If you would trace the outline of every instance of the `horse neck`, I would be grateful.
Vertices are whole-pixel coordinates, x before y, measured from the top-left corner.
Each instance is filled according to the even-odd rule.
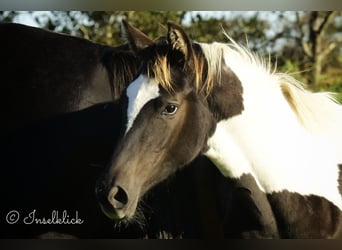
[[[217,125],[217,129],[213,136],[208,140],[209,149],[205,154],[211,159],[224,175],[238,179],[242,174],[251,174],[256,180],[261,190],[269,193],[287,190],[305,195],[314,194],[325,197],[341,208],[342,204],[341,197],[338,191],[338,174],[337,161],[332,147],[305,129],[285,98],[275,75],[268,72],[262,65],[254,64],[237,57],[227,55],[225,59],[228,66],[234,71],[241,81],[243,89],[244,110],[241,114],[226,120],[220,121]]]

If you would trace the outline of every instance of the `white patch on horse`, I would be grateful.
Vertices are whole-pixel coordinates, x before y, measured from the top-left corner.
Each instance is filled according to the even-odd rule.
[[[256,177],[251,167],[250,163],[238,146],[234,143],[234,139],[230,134],[226,133],[224,126],[220,123],[218,123],[214,134],[208,141],[209,150],[205,154],[218,168],[223,175],[227,177],[234,178],[240,178],[244,174],[251,174],[254,178],[260,190],[264,191],[264,189]]]
[[[126,133],[129,131],[132,126],[134,121],[145,104],[151,100],[156,98],[160,95],[159,90],[158,84],[154,82],[148,78],[144,75],[141,75],[133,81],[128,87],[126,91],[126,94],[128,98],[127,120]]]
[[[318,132],[307,129],[299,119],[295,112],[291,108],[282,91],[281,86],[283,78],[277,74],[271,73],[268,65],[236,44],[229,46],[221,44],[213,44],[211,49],[216,50],[221,49],[224,53],[225,62],[233,71],[241,81],[243,89],[244,110],[241,114],[226,120],[220,121],[217,125],[217,129],[208,142],[209,148],[206,154],[216,165],[225,176],[237,178],[246,173],[253,175],[261,189],[267,193],[279,192],[286,190],[304,195],[316,195],[326,198],[342,210],[342,201],[338,186],[339,172],[338,164],[339,157],[335,145],[322,137]],[[342,117],[342,110],[336,108],[335,116]],[[321,119],[325,119],[325,114],[320,106]],[[301,102],[307,102],[311,100],[308,96],[305,100],[297,100]],[[312,101],[310,105],[316,105]],[[313,111],[317,110],[313,106]]]

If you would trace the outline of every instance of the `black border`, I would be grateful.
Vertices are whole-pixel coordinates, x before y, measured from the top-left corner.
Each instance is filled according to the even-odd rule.
[[[31,250],[52,249],[70,250],[68,249],[85,250],[90,249],[103,250],[108,249],[113,250],[122,249],[157,250],[169,250],[173,249],[182,250],[211,250],[215,249],[238,250],[246,250],[250,249],[257,250],[335,250],[341,250],[342,242],[341,240],[98,240],[95,239],[91,240],[0,240],[0,249]]]
[[[79,0],[0,0],[0,10],[209,10],[213,11],[216,10],[245,10],[319,10],[342,10],[342,0],[190,0],[173,0],[169,1],[153,0],[101,0],[95,1],[87,0],[85,1]],[[100,250],[105,249],[133,249],[146,250],[161,249],[165,250],[172,249],[192,249],[196,250],[225,248],[231,250],[237,249],[242,250],[248,249],[259,250],[272,250],[277,249],[281,250],[294,249],[306,250],[310,249],[317,250],[342,250],[342,240],[233,240],[215,241],[193,240],[168,241],[152,240],[67,240],[19,240],[0,240],[0,249],[14,249],[18,250],[45,249],[96,249]]]

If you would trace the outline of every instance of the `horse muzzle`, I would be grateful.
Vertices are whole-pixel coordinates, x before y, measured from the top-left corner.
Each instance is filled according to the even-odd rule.
[[[118,185],[115,185],[108,190],[102,182],[98,182],[96,185],[95,192],[99,202],[101,209],[105,215],[109,218],[113,220],[118,220],[129,219],[134,216],[137,205],[136,199],[130,199],[127,191],[122,187]]]

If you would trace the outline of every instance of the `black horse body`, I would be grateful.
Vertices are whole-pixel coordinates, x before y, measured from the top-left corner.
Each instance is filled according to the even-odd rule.
[[[80,237],[119,237],[119,232],[131,237],[140,237],[130,231],[114,231],[112,223],[98,212],[96,201],[93,196],[94,182],[97,172],[108,157],[108,151],[113,146],[120,131],[120,120],[116,106],[110,103],[118,97],[120,89],[126,81],[134,75],[136,67],[134,58],[126,47],[110,47],[96,44],[86,40],[17,24],[0,24],[1,69],[1,111],[2,115],[1,134],[1,157],[2,161],[1,192],[3,199],[1,209],[1,237],[33,237],[50,230],[74,234]],[[65,209],[74,218],[76,210],[85,222],[81,225],[50,224],[42,225],[32,223],[27,225],[22,221],[34,210],[37,218],[51,218],[55,210],[61,215]],[[6,221],[8,213],[13,210],[18,211],[20,217],[18,222],[11,224]],[[116,83],[114,88],[114,74]]]
[[[21,238],[36,237],[49,231],[90,238],[196,237],[224,237],[222,221],[217,217],[223,215],[222,200],[209,194],[202,203],[201,190],[217,189],[217,184],[225,181],[208,160],[198,160],[198,163],[179,173],[166,183],[157,186],[145,200],[142,210],[145,220],[120,228],[114,228],[114,223],[102,214],[94,194],[95,181],[103,166],[108,162],[121,130],[121,115],[119,105],[112,101],[118,97],[125,83],[131,81],[137,67],[135,59],[126,46],[114,48],[93,43],[86,40],[16,24],[0,24],[1,74],[1,159],[2,173],[0,179],[1,187],[0,238]],[[78,224],[45,223],[41,220],[55,217],[62,218],[65,210],[70,219],[79,218]],[[203,176],[212,176],[204,181],[195,177],[192,172],[199,173],[193,168],[202,169]],[[15,217],[11,217],[12,211],[17,211],[19,216],[18,221],[14,223]]]
[[[2,127],[15,129],[15,125],[25,125],[45,118],[80,110],[95,104],[110,101],[119,97],[120,93],[126,82],[134,76],[136,67],[135,58],[126,46],[110,47],[93,43],[87,40],[55,33],[17,24],[2,24],[0,28],[1,68],[2,73],[1,88],[1,112],[6,114]],[[113,79],[115,74],[115,88]]]

